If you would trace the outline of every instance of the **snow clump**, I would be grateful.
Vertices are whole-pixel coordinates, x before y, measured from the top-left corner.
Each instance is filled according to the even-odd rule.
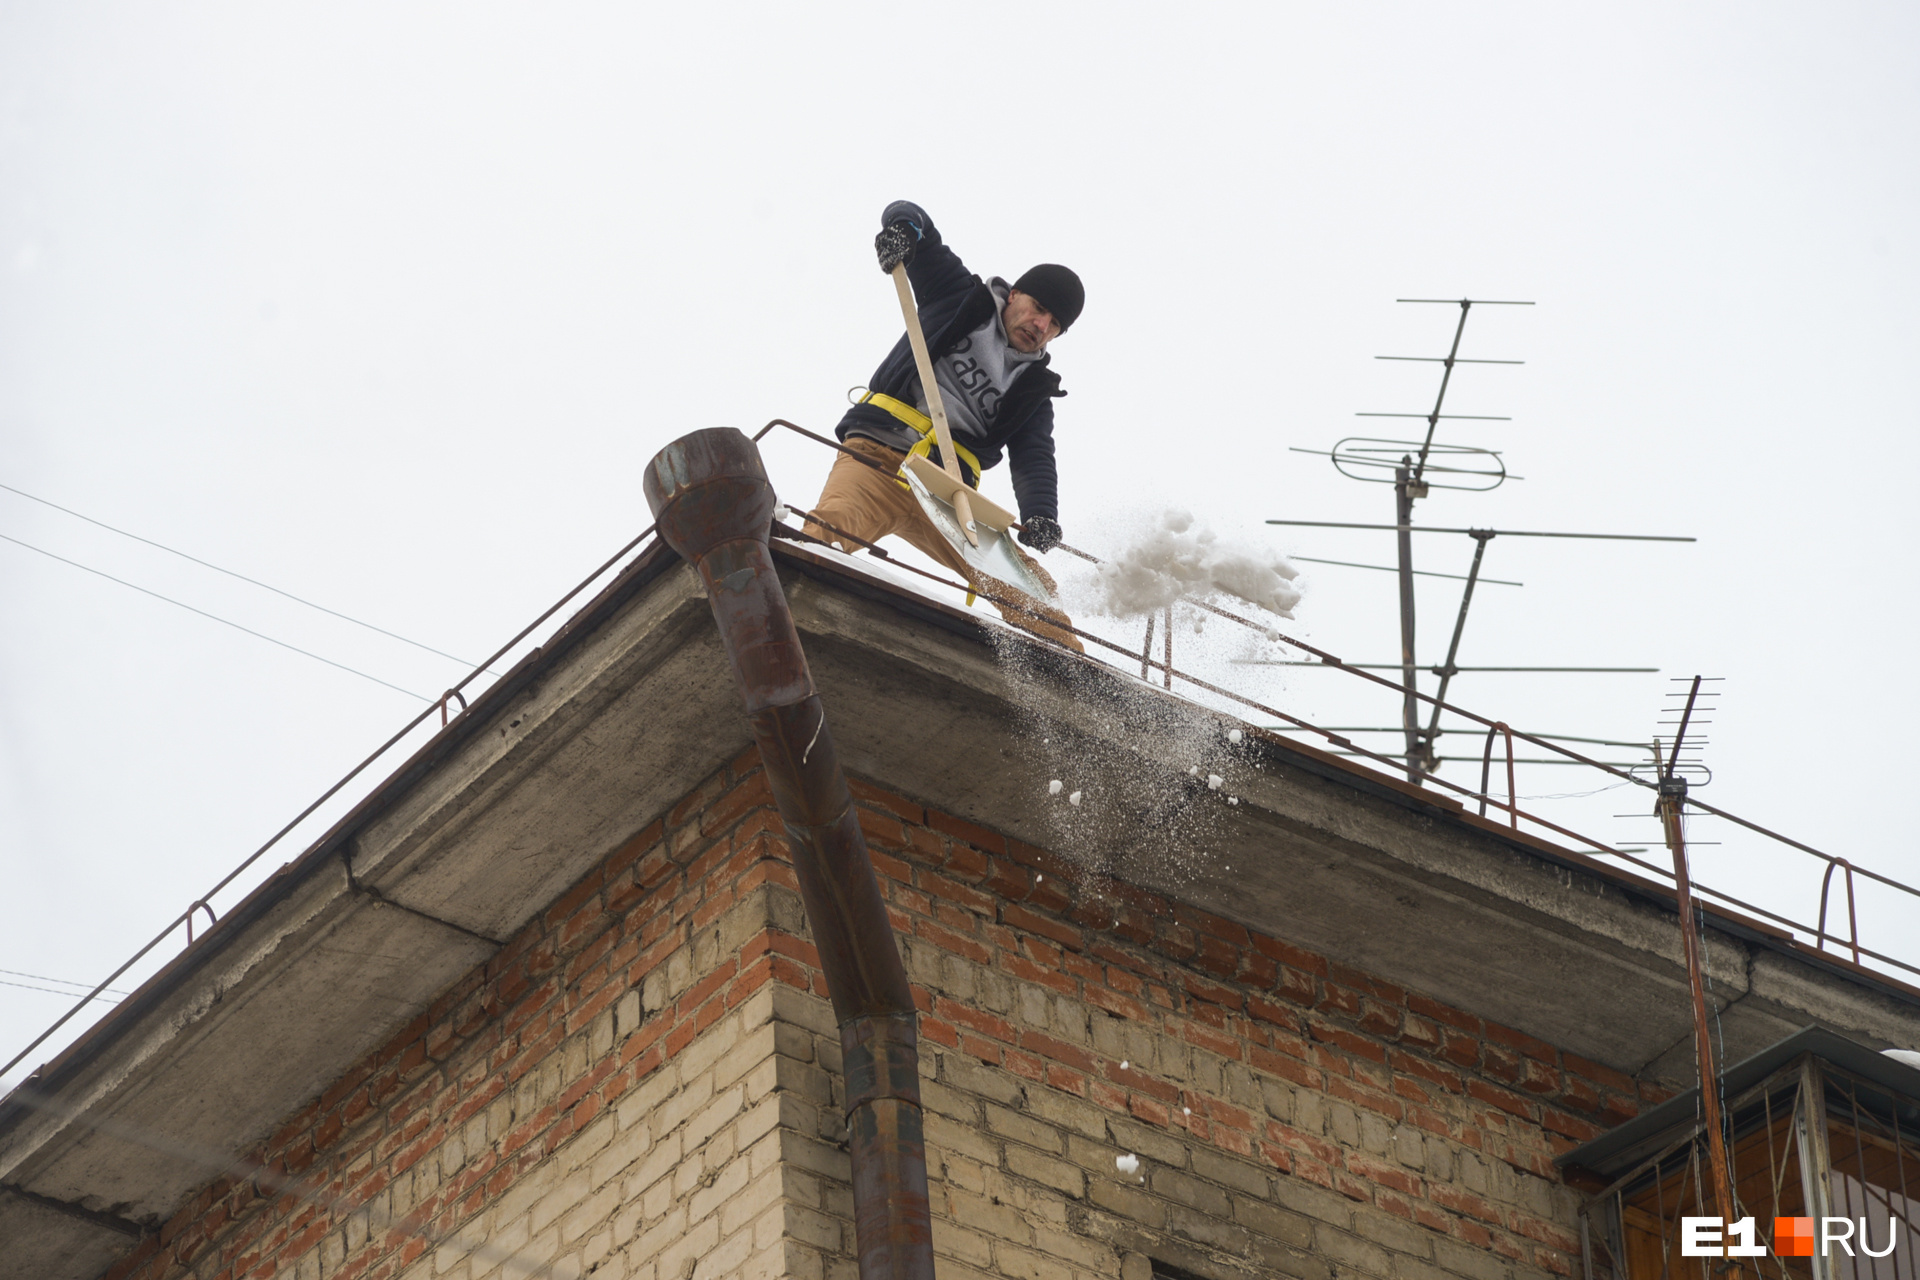
[[[1093,611],[1117,618],[1137,617],[1157,612],[1183,599],[1227,595],[1289,619],[1302,594],[1291,585],[1298,572],[1282,555],[1267,549],[1226,543],[1184,510],[1170,510],[1142,537],[1097,570]]]
[[[1059,795],[1063,789],[1063,782],[1058,779],[1052,779],[1048,785],[1048,793],[1055,796]]]

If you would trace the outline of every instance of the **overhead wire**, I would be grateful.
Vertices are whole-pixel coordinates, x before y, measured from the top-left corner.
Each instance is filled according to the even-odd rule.
[[[468,667],[473,665],[469,660],[450,654],[363,620],[319,604],[272,585],[213,563],[154,540],[111,525],[98,519],[4,483],[0,483],[0,488],[17,495],[119,535],[169,553],[201,566],[279,595],[303,605]]]
[[[0,1067],[1,1080],[93,1001],[111,982],[120,978],[217,894],[230,885],[284,838],[425,721],[436,707],[445,703],[431,702],[272,835],[186,909],[176,916],[95,988]],[[612,568],[655,532],[655,525],[650,524],[530,622],[447,692],[456,696],[594,582]]]
[[[55,978],[44,975],[8,970],[0,967],[0,974],[18,978],[26,978],[41,982],[48,982],[87,990],[92,988],[94,984]],[[131,993],[108,988],[107,990],[116,995],[126,995]]]
[[[328,665],[425,702],[434,703],[434,699],[394,684],[364,671],[354,668],[257,631],[240,624],[70,559],[0,532],[0,539],[173,605]]]
[[[80,993],[73,991],[40,986],[0,979],[0,986],[37,991],[61,995],[70,998]],[[107,1004],[118,1004],[118,998],[104,995],[92,995],[89,1000]]]
[[[1516,799],[1530,800],[1585,798],[1631,784],[1626,781],[1619,781],[1592,790],[1571,792],[1549,793],[1521,796]]]

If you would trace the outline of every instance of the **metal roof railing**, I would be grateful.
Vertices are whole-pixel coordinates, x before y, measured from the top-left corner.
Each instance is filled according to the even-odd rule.
[[[213,901],[305,822],[438,712],[441,722],[433,737],[462,729],[477,682],[567,606],[641,548],[656,532],[650,524],[340,778],[205,892],[198,895],[132,955],[0,1068],[2,1078],[91,1005],[108,1006],[108,988],[183,928],[188,947],[202,944],[219,927]],[[1823,871],[1816,922],[1801,922],[1696,881],[1694,892],[1774,925],[1805,950],[1873,976],[1891,977],[1890,969],[1920,978],[1920,966],[1868,946],[1858,936],[1857,882],[1920,900],[1919,889],[1687,795],[1685,808],[1725,820],[1816,861]],[[1413,698],[1487,730],[1489,744],[1479,790],[1429,774],[1423,783],[1475,804],[1482,816],[1491,808],[1505,815],[1509,829],[1527,835],[1529,827],[1575,842],[1579,853],[1624,861],[1664,886],[1674,882],[1672,871],[1522,808],[1514,794],[1510,765],[1506,799],[1489,794],[1487,775],[1495,735],[1505,738],[1509,761],[1514,740],[1549,754],[1545,759],[1592,769],[1625,783],[1655,791],[1657,783],[1562,745],[1555,737],[1528,733],[1416,690]],[[1403,765],[1394,756],[1364,747],[1336,729],[1324,727],[1174,666],[1170,630],[1163,634],[1161,655],[1154,655],[1152,626],[1141,649],[1134,649],[1071,625],[1063,629],[1119,659],[1149,681],[1157,671],[1163,688],[1173,689],[1176,681],[1325,740],[1335,753],[1379,764],[1395,787]],[[1409,692],[1401,684],[1253,619],[1201,599],[1182,603],[1298,651],[1310,661],[1403,696]],[[810,513],[802,513],[837,536],[859,543],[897,568],[963,593],[971,592],[1019,611],[1020,602],[888,557],[885,550],[833,528]],[[1826,926],[1834,870],[1843,870],[1849,932],[1844,939]],[[859,457],[835,441],[784,419],[773,419],[752,436],[757,443],[779,428],[848,456]],[[1061,543],[1058,549],[1096,566],[1104,562],[1090,553]],[[196,936],[191,922],[198,913],[215,922]],[[781,530],[789,539],[810,540],[803,531]],[[1827,951],[1828,941],[1845,945],[1846,955]]]

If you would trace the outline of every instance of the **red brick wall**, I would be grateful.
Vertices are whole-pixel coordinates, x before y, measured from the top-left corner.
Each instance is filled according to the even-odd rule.
[[[394,1201],[389,1225],[365,1227],[327,1275],[384,1280],[418,1260],[436,1239],[473,1217],[714,1024],[770,980],[805,984],[809,977],[781,953],[801,949],[793,938],[764,927],[716,961],[654,1014],[621,1027],[614,1007],[763,883],[794,884],[757,757],[745,757],[695,790],[666,816],[632,837],[475,971],[288,1121],[251,1157],[266,1177],[215,1180],[107,1274],[106,1280],[160,1280],[188,1266],[214,1280],[291,1274],[296,1261],[348,1226],[356,1210],[402,1184],[421,1163],[466,1140],[467,1129],[562,1053],[569,1041],[585,1041],[591,1062],[556,1094],[512,1115],[510,1127],[464,1158],[427,1193]],[[595,1021],[615,1022],[603,1045],[591,1044]]]
[[[1189,906],[1118,883],[1088,884],[1047,852],[858,782],[861,817],[920,996],[927,1074],[956,1078],[962,1058],[1004,1076],[1037,1117],[1055,1097],[1262,1169],[1276,1201],[1307,1187],[1397,1218],[1436,1238],[1538,1271],[1568,1274],[1577,1249],[1567,1193],[1549,1163],[1555,1152],[1633,1114],[1648,1095],[1626,1076]],[[447,1232],[462,1231],[767,983],[825,995],[813,947],[792,927],[795,886],[765,782],[749,753],[627,842],[488,961],[296,1115],[252,1155],[265,1176],[214,1181],[108,1274],[113,1280],[157,1280],[190,1271],[211,1280],[303,1274],[384,1280],[418,1262]],[[1084,1036],[986,1006],[939,976],[948,957],[1026,990],[1052,992],[1069,1021],[1089,1009]],[[1164,1036],[1181,1045],[1182,1078],[1109,1053],[1120,1034]],[[1368,1136],[1382,1128],[1432,1137],[1420,1167],[1387,1157]],[[1121,1212],[1084,1171],[1058,1193]],[[1432,1244],[1420,1253],[1443,1270],[1476,1274]],[[1294,1209],[1325,1224],[1329,1199],[1295,1202]],[[1477,1187],[1460,1152],[1494,1170]],[[1285,1096],[1284,1120],[1257,1100]],[[1340,1231],[1367,1235],[1350,1214]]]
[[[1118,882],[1084,883],[1072,866],[1044,850],[856,783],[866,832],[901,934],[1041,985],[1116,1016],[1391,1123],[1411,1126],[1545,1183],[1560,1184],[1553,1158],[1670,1092],[1189,905]],[[1152,1126],[1189,1136],[1461,1241],[1548,1272],[1571,1274],[1579,1258],[1569,1195],[1552,1217],[1422,1173],[1321,1134],[1307,1132],[1236,1102],[973,1008],[935,992],[923,1002],[922,1038]]]

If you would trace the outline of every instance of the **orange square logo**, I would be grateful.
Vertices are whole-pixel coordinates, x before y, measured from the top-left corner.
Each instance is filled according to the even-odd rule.
[[[1810,1217],[1777,1217],[1774,1221],[1774,1252],[1781,1257],[1812,1257],[1815,1253],[1814,1219]]]

